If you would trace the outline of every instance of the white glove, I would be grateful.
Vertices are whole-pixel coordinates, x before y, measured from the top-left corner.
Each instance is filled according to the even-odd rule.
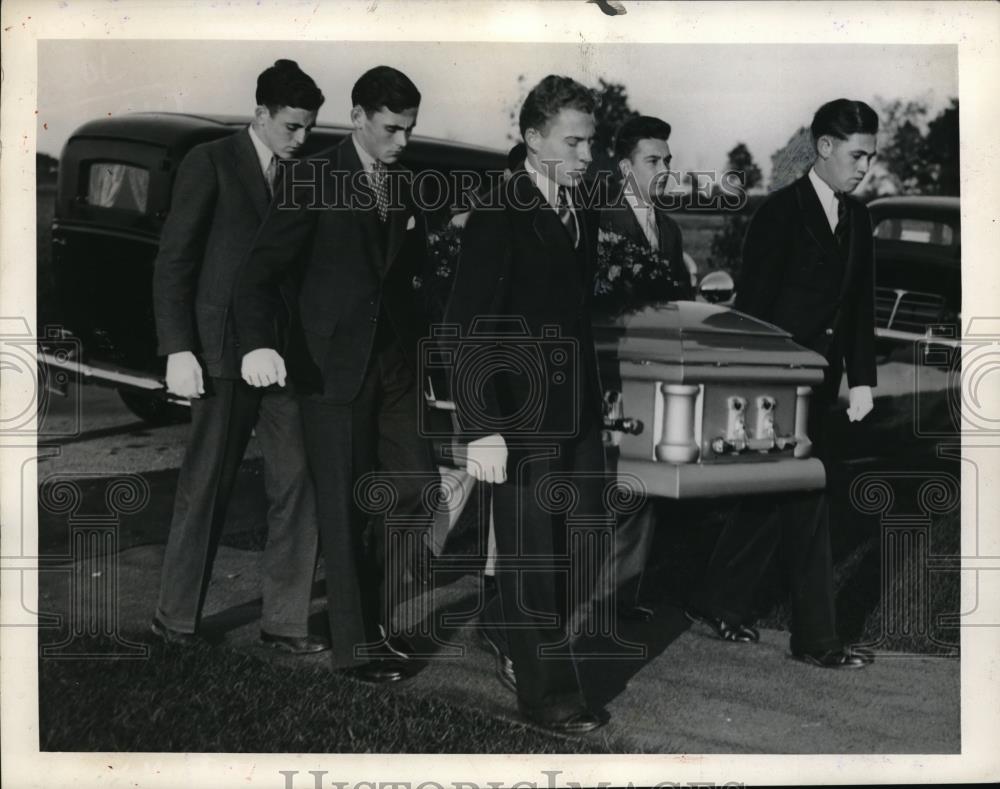
[[[846,412],[850,421],[861,421],[873,408],[873,401],[872,388],[869,386],[856,386],[849,389],[849,406]]]
[[[193,352],[187,351],[181,351],[169,354],[167,359],[166,382],[167,390],[179,396],[189,399],[196,398],[204,394],[202,367]]]
[[[493,434],[488,436],[469,442],[466,466],[467,472],[476,479],[484,482],[500,484],[506,481],[507,446],[501,434]]]
[[[249,384],[256,387],[265,387],[275,383],[283,387],[286,379],[286,371],[283,359],[273,348],[260,348],[243,355],[241,371],[243,379]]]

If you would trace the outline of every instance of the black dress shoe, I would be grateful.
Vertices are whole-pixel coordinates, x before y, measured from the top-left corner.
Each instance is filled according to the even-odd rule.
[[[685,616],[693,623],[699,623],[710,627],[721,640],[737,643],[751,643],[759,641],[759,632],[754,628],[741,624],[728,622],[720,618],[707,616],[691,610],[685,610]]]
[[[647,622],[652,620],[654,616],[654,611],[646,606],[637,604],[632,606],[624,605],[617,607],[617,615],[620,620],[638,622]]]
[[[516,693],[517,685],[513,662],[500,645],[490,629],[479,629],[480,638],[487,648],[495,654],[495,674],[502,685],[511,692]]]
[[[349,668],[342,671],[346,675],[361,681],[372,684],[381,684],[400,681],[408,677],[406,666],[403,661],[385,658],[373,659],[367,663]]]
[[[196,634],[179,631],[169,627],[162,622],[159,618],[154,616],[151,621],[150,628],[153,633],[166,643],[187,648],[195,646],[204,642]]]
[[[609,720],[607,715],[600,716],[586,710],[581,710],[563,718],[551,718],[544,714],[523,712],[524,717],[532,724],[558,734],[569,735],[579,735],[587,733],[603,726]]]
[[[275,635],[262,630],[260,634],[260,640],[265,646],[294,655],[309,654],[322,652],[330,649],[330,645],[327,640],[318,636],[309,635],[302,637],[292,637]]]
[[[417,652],[413,645],[405,636],[400,633],[386,634],[385,626],[379,625],[379,632],[383,639],[376,652],[377,656],[392,659],[408,660]]]
[[[866,667],[874,660],[873,656],[854,653],[847,649],[842,648],[833,650],[800,652],[791,654],[794,659],[816,667],[832,669],[858,669]]]

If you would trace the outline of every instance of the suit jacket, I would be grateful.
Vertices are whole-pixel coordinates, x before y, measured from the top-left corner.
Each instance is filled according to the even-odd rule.
[[[658,256],[669,265],[673,276],[680,284],[680,290],[676,298],[683,300],[694,299],[694,290],[691,285],[689,273],[683,259],[683,246],[681,229],[673,219],[662,208],[654,208],[659,241],[658,246]],[[634,212],[620,193],[618,199],[601,211],[600,229],[617,233],[647,247],[651,246]]]
[[[867,208],[858,200],[848,197],[850,231],[848,254],[842,255],[808,174],[769,196],[753,216],[744,239],[742,265],[734,307],[788,331],[797,342],[824,355],[829,363],[821,396],[835,398],[845,366],[850,386],[876,384],[873,263],[874,251],[871,222]]]
[[[461,252],[445,322],[460,327],[453,371],[452,394],[458,413],[460,432],[468,439],[499,432],[508,443],[544,436],[574,436],[601,416],[602,398],[589,314],[596,268],[597,211],[587,208],[578,193],[573,198],[581,236],[577,249],[554,209],[548,204],[522,165],[507,181],[497,187],[491,199],[473,211],[462,234]],[[522,321],[526,339],[509,318]],[[566,348],[567,359],[555,352]],[[493,320],[490,316],[503,316],[509,320]]]
[[[389,167],[390,175],[404,184],[398,191],[403,207],[390,210],[386,229],[381,226],[358,153],[350,136],[334,147],[310,160],[301,161],[284,177],[292,207],[283,206],[286,195],[275,201],[253,244],[237,284],[234,306],[242,353],[264,347],[277,348],[271,320],[280,306],[279,283],[292,272],[298,288],[291,316],[286,358],[288,373],[302,391],[318,393],[337,403],[348,403],[357,396],[372,354],[379,321],[388,321],[411,367],[417,368],[417,341],[427,333],[427,320],[417,293],[427,253],[425,217],[415,207],[405,183],[410,172],[399,166]]]
[[[211,377],[240,378],[240,357],[230,305],[237,273],[268,210],[270,199],[260,164],[247,129],[230,136],[194,147],[181,162],[173,189],[172,204],[163,229],[153,277],[153,300],[160,355],[189,350],[199,356]],[[285,317],[280,309],[274,315],[276,332]],[[279,285],[287,294],[288,282]]]

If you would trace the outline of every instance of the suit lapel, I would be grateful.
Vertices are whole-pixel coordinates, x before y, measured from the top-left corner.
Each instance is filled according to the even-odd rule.
[[[848,289],[858,257],[858,244],[863,240],[858,238],[857,231],[859,224],[856,207],[853,200],[847,197],[847,204],[849,208],[849,220],[848,253],[845,262],[845,268],[841,286],[840,295],[842,300]]]
[[[232,150],[236,172],[261,220],[263,219],[269,206],[269,200],[267,188],[254,145],[246,128],[231,137],[233,144]]]
[[[374,195],[367,186],[367,177],[354,145],[353,138],[349,134],[339,146],[338,163],[338,170],[345,173],[346,181],[344,188],[345,199],[363,234],[368,250],[369,262],[380,277],[383,276],[385,255],[382,245],[381,235],[378,225],[377,211],[373,208],[367,209],[358,207],[366,205],[374,206]]]
[[[389,224],[387,236],[385,268],[387,273],[397,256],[402,245],[405,233],[405,223],[407,218],[411,213],[404,198],[402,208],[394,209],[390,208],[387,220]],[[405,194],[403,177],[406,172],[400,168],[392,167],[389,171],[392,177],[399,179],[394,185],[396,192],[390,191],[390,195],[396,194],[402,199]]]
[[[826,214],[812,185],[807,174],[797,181],[795,189],[805,228],[830,259],[836,260],[840,258],[840,253],[833,233],[830,229]]]
[[[522,165],[511,175],[510,184],[516,195],[516,204],[520,207],[530,207],[532,218],[532,228],[541,242],[554,250],[559,250],[561,254],[574,255],[575,251],[568,233],[555,211],[549,204]]]

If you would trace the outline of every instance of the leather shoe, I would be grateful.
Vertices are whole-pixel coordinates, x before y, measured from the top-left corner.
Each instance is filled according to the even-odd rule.
[[[383,639],[380,645],[380,652],[386,653],[382,656],[389,659],[395,659],[406,660],[412,658],[416,651],[414,646],[405,636],[400,633],[387,634],[384,626],[379,625],[379,631]]]
[[[685,616],[693,623],[699,623],[710,627],[721,640],[737,643],[753,643],[759,641],[759,632],[754,628],[741,624],[729,622],[720,618],[703,615],[691,610],[685,610]]]
[[[495,673],[497,678],[504,687],[510,691],[516,693],[517,684],[513,661],[504,651],[493,634],[487,629],[479,630],[481,641],[495,654]]]
[[[150,628],[153,633],[166,643],[187,648],[195,646],[203,642],[195,633],[189,633],[173,629],[163,623],[158,617],[154,616],[151,621]]]
[[[371,684],[381,684],[400,681],[408,677],[405,664],[401,661],[385,658],[379,658],[360,665],[345,669],[343,673],[352,678]]]
[[[607,722],[608,716],[600,716],[586,710],[581,710],[563,718],[554,719],[542,714],[524,712],[524,716],[530,723],[554,733],[565,735],[582,735],[601,727]]]
[[[301,637],[280,636],[261,630],[260,639],[265,646],[294,655],[317,653],[330,649],[330,645],[327,640],[318,636],[309,635]]]
[[[857,654],[847,649],[842,648],[832,650],[812,652],[805,652],[793,653],[792,658],[816,667],[832,669],[858,669],[863,668],[873,662],[873,656]]]

